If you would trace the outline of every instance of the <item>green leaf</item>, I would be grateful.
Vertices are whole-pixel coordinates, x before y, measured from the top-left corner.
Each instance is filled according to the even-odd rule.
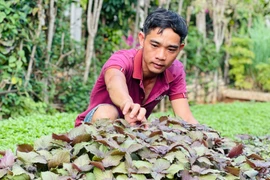
[[[60,177],[56,174],[52,172],[48,171],[44,172],[41,172],[41,178],[45,180],[45,179],[52,180],[58,180],[59,178]]]
[[[167,175],[166,176],[171,179],[173,178],[176,173],[180,171],[185,169],[184,165],[181,163],[177,163],[179,164],[172,164],[166,171]]]
[[[118,175],[116,178],[116,180],[127,180],[128,178],[128,176],[126,175],[120,174],[122,175]]]
[[[0,169],[0,178],[4,177],[8,172],[8,169]]]
[[[213,165],[209,159],[205,157],[199,157],[197,160],[197,161],[206,165],[212,166]]]
[[[28,172],[22,168],[22,167],[17,164],[13,166],[12,169],[13,176],[21,175],[24,174],[28,174]]]
[[[96,180],[96,178],[94,174],[95,173],[86,173],[86,179],[92,180]]]
[[[100,169],[96,167],[95,166],[93,172],[97,180],[98,179],[113,179],[113,174],[111,170],[107,170],[103,171]]]
[[[0,22],[1,24],[6,17],[6,14],[4,12],[0,12]]]
[[[70,162],[70,154],[68,150],[62,149],[64,150],[57,150],[56,152],[52,153],[53,155],[52,159],[49,160],[48,165],[49,168],[53,168],[63,164],[63,163],[67,163]]]
[[[158,173],[159,173],[169,168],[170,166],[170,162],[168,160],[164,159],[157,159],[154,164],[153,167],[153,171],[157,172]]]
[[[40,150],[41,149],[45,149],[49,150],[52,146],[52,144],[53,140],[51,135],[46,135],[48,136],[43,136],[35,140],[34,145],[34,149]]]
[[[135,167],[139,169],[140,168],[145,167],[151,169],[152,169],[153,165],[152,163],[145,161],[132,161],[132,162]]]
[[[16,57],[12,56],[10,56],[9,60],[9,64],[16,62],[17,58],[16,60]]]
[[[20,50],[19,49],[18,54],[21,58],[25,57],[25,51],[24,50]]]
[[[26,152],[22,152],[18,151],[17,154],[18,159],[20,159],[26,164],[31,164],[36,163],[47,164],[47,162],[45,158],[37,153],[32,151],[27,153]]]
[[[112,168],[112,172],[115,173],[128,174],[128,173],[125,162],[119,162],[121,163],[117,166]]]
[[[86,134],[85,126],[84,125],[80,125],[82,126],[79,126],[70,130],[68,134],[68,137],[73,140],[75,138],[80,135]]]
[[[73,148],[74,150],[72,153],[75,157],[82,149],[86,147],[86,145],[89,145],[89,142],[83,142],[75,144]]]
[[[188,163],[189,161],[185,155],[182,151],[173,151],[175,152],[170,152],[165,155],[164,158],[165,159],[169,160],[171,163],[176,159],[180,162],[184,163]]]
[[[197,155],[198,156],[202,156],[206,154],[207,151],[208,153],[208,148],[205,148],[207,147],[200,145],[202,146],[193,147],[193,148],[195,151]]]
[[[208,175],[204,175],[199,177],[201,178],[198,179],[203,180],[216,180],[218,175],[212,174]]]
[[[112,166],[116,166],[119,165],[120,162],[123,157],[123,155],[108,155],[110,156],[106,156],[102,161],[103,164],[105,168],[108,167]]]
[[[78,157],[78,158],[74,160],[74,164],[79,168],[80,168],[81,171],[90,171],[92,168],[92,166],[88,164],[90,164],[90,160],[88,154],[85,154]]]
[[[136,174],[132,174],[132,177],[137,180],[147,180],[147,177],[146,179],[145,175]]]

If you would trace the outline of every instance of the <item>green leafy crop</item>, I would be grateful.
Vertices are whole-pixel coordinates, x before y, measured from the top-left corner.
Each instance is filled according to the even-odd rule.
[[[227,139],[220,136],[218,132],[204,125],[192,125],[180,120],[164,116],[157,119],[153,120],[147,129],[140,127],[130,127],[128,123],[122,119],[118,119],[113,123],[107,120],[101,120],[93,124],[87,123],[75,128],[64,134],[54,134],[47,136],[43,136],[35,141],[34,146],[23,144],[17,146],[16,157],[11,151],[7,151],[0,153],[4,156],[0,159],[0,179],[22,178],[27,179],[140,179],[223,179],[269,179],[270,162],[268,162],[259,155],[245,148],[245,145]]]

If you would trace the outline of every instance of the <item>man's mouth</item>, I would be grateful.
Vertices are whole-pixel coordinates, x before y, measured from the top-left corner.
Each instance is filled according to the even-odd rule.
[[[160,69],[164,67],[164,65],[155,63],[153,63],[153,64],[156,69]]]

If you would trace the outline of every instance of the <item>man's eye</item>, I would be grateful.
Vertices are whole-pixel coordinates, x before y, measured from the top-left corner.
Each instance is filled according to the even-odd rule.
[[[175,49],[167,49],[171,52],[175,52],[177,50]]]
[[[154,47],[158,47],[159,46],[155,44],[151,44],[153,48]]]

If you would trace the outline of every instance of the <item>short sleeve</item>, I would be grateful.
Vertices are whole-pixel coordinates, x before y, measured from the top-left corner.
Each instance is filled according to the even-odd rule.
[[[172,73],[175,78],[174,79],[170,84],[169,94],[168,95],[170,100],[173,100],[183,98],[187,98],[186,81],[186,74],[184,70],[184,68],[181,62],[180,62],[175,65],[175,66]]]
[[[126,51],[128,50],[120,50],[113,54],[105,63],[102,68],[102,72],[104,72],[108,69],[110,68],[114,68],[118,69],[126,75],[130,74],[131,73],[133,68],[132,53],[128,52]]]

